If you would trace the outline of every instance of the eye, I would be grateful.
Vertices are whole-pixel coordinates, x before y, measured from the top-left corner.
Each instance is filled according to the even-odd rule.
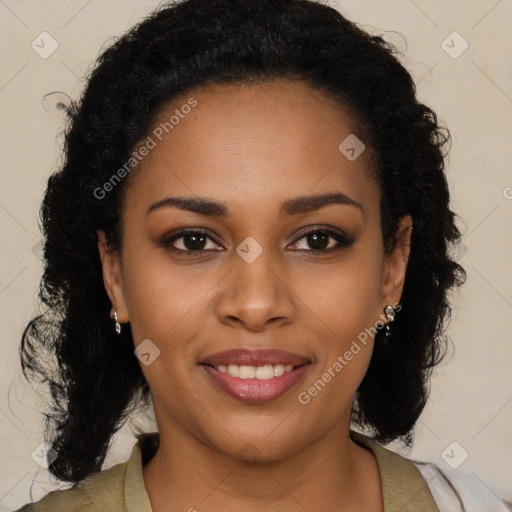
[[[304,234],[292,245],[297,246],[294,250],[303,250],[310,253],[317,254],[324,254],[341,249],[342,248],[351,246],[355,241],[355,239],[341,232],[325,229],[313,229]],[[309,245],[311,249],[306,248]]]
[[[181,230],[173,235],[164,237],[161,242],[162,246],[174,252],[190,255],[196,255],[214,251],[224,250],[207,231],[194,228],[188,228]],[[292,250],[304,251],[315,254],[325,254],[342,248],[351,246],[356,240],[352,237],[348,237],[345,233],[323,228],[325,229],[314,229],[302,234],[302,236],[296,240],[292,246]]]
[[[214,250],[222,250],[212,237],[206,231],[190,228],[188,229],[184,229],[173,235],[164,237],[161,242],[162,246],[176,252],[198,254],[200,254]],[[209,242],[211,242],[208,248]]]

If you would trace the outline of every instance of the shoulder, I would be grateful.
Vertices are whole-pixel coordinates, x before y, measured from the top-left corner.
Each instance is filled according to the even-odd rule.
[[[441,511],[492,512],[508,512],[512,510],[512,506],[506,503],[485,483],[476,476],[459,470],[443,469],[430,462],[413,461],[426,481],[435,500]]]
[[[404,498],[418,510],[434,510],[442,512],[512,512],[512,505],[505,502],[484,482],[475,475],[468,474],[460,470],[442,469],[433,463],[414,460],[405,457],[381,445],[370,438],[358,433],[351,431],[352,439],[372,450],[378,462],[382,485],[383,495],[386,509],[394,509],[395,504],[403,503]]]
[[[384,447],[372,439],[360,433],[350,430],[350,436],[352,440],[372,451],[376,459],[380,475],[383,501],[385,510],[420,510],[424,512],[439,512],[435,502],[425,480],[412,461],[395,452]]]
[[[36,502],[27,504],[16,512],[103,512],[120,512],[125,510],[124,497],[124,486],[125,474],[128,462],[123,462],[98,473],[69,489],[52,491],[40,500]]]

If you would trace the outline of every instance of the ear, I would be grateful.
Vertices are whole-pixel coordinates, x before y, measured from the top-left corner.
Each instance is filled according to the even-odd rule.
[[[104,286],[112,304],[110,316],[113,320],[114,312],[117,308],[118,314],[118,322],[125,323],[129,321],[124,292],[124,288],[121,263],[119,253],[111,249],[107,243],[104,231],[98,230],[98,249],[101,261]]]
[[[399,303],[402,294],[410,251],[410,244],[412,229],[412,218],[408,215],[400,219],[397,232],[396,244],[393,250],[385,256],[382,286],[382,309],[387,305],[395,305]]]

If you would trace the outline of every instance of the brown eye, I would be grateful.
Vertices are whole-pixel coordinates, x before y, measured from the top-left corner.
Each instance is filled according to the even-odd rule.
[[[218,250],[219,245],[209,236],[207,232],[193,229],[183,230],[169,237],[165,237],[161,242],[164,247],[177,252],[190,253],[198,253],[209,252],[212,250]]]
[[[330,230],[322,229],[316,229],[308,232],[299,238],[293,245],[298,246],[303,239],[302,247],[295,248],[295,250],[303,250],[309,252],[321,254],[322,253],[326,253],[346,247],[350,246],[354,243],[355,239],[344,234]]]

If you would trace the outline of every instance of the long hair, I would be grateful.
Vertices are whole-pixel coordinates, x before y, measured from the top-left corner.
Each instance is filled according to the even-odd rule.
[[[23,334],[20,353],[24,375],[48,384],[53,406],[46,413],[46,439],[58,453],[49,470],[59,479],[77,482],[100,470],[113,433],[127,420],[137,399],[150,400],[151,394],[136,357],[129,324],[116,336],[109,316],[110,302],[103,285],[101,264],[97,248],[97,230],[105,231],[109,245],[119,251],[122,239],[120,212],[127,178],[100,199],[96,193],[129,158],[134,148],[147,134],[156,116],[171,100],[199,85],[258,82],[283,77],[299,80],[332,96],[352,111],[374,157],[373,171],[381,189],[382,234],[387,251],[393,248],[399,219],[410,214],[414,223],[401,311],[393,325],[393,343],[378,343],[383,333],[378,333],[369,369],[358,389],[353,410],[353,422],[370,430],[374,439],[383,443],[399,438],[410,444],[413,427],[427,401],[431,371],[444,354],[443,326],[450,313],[447,291],[464,280],[464,270],[450,257],[449,246],[460,238],[450,206],[443,159],[450,132],[440,127],[435,112],[417,100],[414,81],[398,59],[396,50],[381,37],[371,35],[343,17],[337,10],[311,0],[185,0],[159,8],[104,51],[91,72],[81,98],[70,106],[62,167],[49,178],[40,212],[44,238],[44,269],[39,292],[45,311],[31,320]]]

